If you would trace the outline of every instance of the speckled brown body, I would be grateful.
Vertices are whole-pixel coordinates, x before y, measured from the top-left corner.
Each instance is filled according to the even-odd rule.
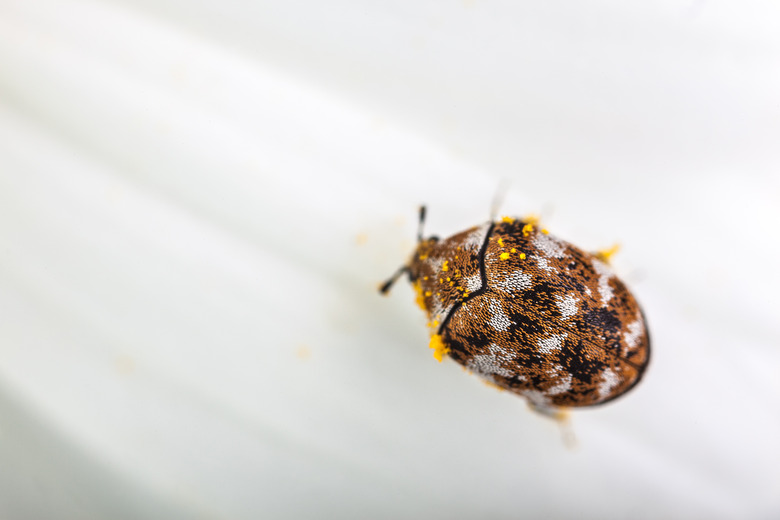
[[[498,386],[526,397],[537,408],[586,406],[604,403],[626,392],[640,380],[649,360],[649,338],[641,310],[633,296],[604,261],[523,221],[506,218],[502,221],[478,226],[441,241],[434,239],[422,240],[408,266],[408,274],[418,293],[418,301],[428,314],[433,334],[452,359]]]

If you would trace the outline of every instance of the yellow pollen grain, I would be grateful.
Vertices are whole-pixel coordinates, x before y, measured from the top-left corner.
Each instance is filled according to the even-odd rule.
[[[442,270],[444,271],[448,271],[449,269],[448,265],[448,261],[444,261],[443,265],[442,266]]]
[[[441,283],[443,283],[443,279],[440,278],[439,281]]]
[[[529,236],[533,230],[533,224],[529,223],[522,228],[522,232],[525,237]]]
[[[505,391],[505,389],[490,381],[484,380],[481,381],[487,386],[490,387],[499,391]]]
[[[427,254],[422,254],[417,258],[421,261],[427,260],[428,256]]]
[[[452,286],[453,286],[455,282],[454,281],[450,281],[449,285]]]
[[[498,243],[500,247],[504,247],[504,244],[502,238],[498,238]]]
[[[514,219],[508,216],[505,216],[501,218],[502,222],[510,224],[514,222]]]
[[[429,348],[433,349],[433,353],[434,357],[437,361],[442,362],[444,356],[448,354],[450,350],[444,343],[441,335],[435,333],[431,338],[429,345]]]
[[[611,247],[606,249],[599,250],[596,255],[597,258],[605,262],[609,262],[610,258],[620,249],[620,244],[616,244]]]
[[[521,253],[519,256],[521,260],[522,260],[526,259],[526,255],[525,253]]]
[[[467,291],[465,291],[463,295],[464,298],[469,296],[470,293]]]
[[[516,251],[516,250],[515,248],[511,248],[510,252],[513,253],[517,252]]]
[[[543,234],[549,234],[549,231],[545,228],[543,228],[542,231]]]
[[[428,275],[427,277],[426,275],[423,279],[426,281],[429,279]]]
[[[505,252],[500,254],[500,259],[502,260],[506,260],[510,257],[510,253]]]
[[[432,292],[430,291],[426,291],[425,294],[426,297],[430,297],[432,294]]]

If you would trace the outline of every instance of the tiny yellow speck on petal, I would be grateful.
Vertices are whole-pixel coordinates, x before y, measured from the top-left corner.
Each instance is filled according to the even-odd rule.
[[[504,216],[501,220],[505,223],[509,223],[510,224],[514,222],[514,219],[508,216]]]
[[[612,247],[598,251],[596,255],[597,258],[605,262],[609,262],[610,258],[620,249],[620,245],[615,243]]]
[[[450,352],[450,350],[444,343],[441,335],[435,333],[431,338],[429,345],[430,348],[434,350],[433,354],[435,359],[440,362],[442,361],[444,356]]]
[[[522,260],[526,259],[526,254],[524,253],[522,253],[519,255],[521,260]]]
[[[510,253],[505,252],[500,254],[500,258],[501,260],[505,260],[509,258],[510,257]]]

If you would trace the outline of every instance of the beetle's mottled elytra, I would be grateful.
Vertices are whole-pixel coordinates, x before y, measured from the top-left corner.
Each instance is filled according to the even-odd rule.
[[[579,407],[605,403],[625,393],[639,382],[649,361],[650,341],[643,314],[633,295],[613,273],[607,262],[608,253],[591,254],[551,235],[533,219],[504,218],[497,222],[488,222],[441,240],[436,237],[424,238],[421,233],[426,210],[421,207],[417,247],[409,262],[381,287],[380,292],[387,293],[399,276],[406,273],[416,293],[418,305],[427,313],[434,356],[441,361],[445,354],[491,383],[525,397],[531,405],[542,411],[563,407]]]

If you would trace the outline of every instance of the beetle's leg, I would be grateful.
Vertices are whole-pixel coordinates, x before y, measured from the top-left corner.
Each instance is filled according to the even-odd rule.
[[[507,190],[509,186],[509,181],[503,177],[499,182],[491,205],[490,217],[490,221],[493,222],[496,220],[500,207],[503,203]]]
[[[529,401],[528,404],[531,409],[543,416],[551,419],[555,421],[560,429],[564,445],[569,449],[574,449],[577,444],[575,435],[570,420],[570,413],[568,409],[551,405],[547,406],[540,404],[533,403]]]
[[[397,280],[399,277],[409,270],[407,266],[403,266],[397,270],[385,283],[380,286],[379,291],[383,295],[387,294],[392,286]]]

